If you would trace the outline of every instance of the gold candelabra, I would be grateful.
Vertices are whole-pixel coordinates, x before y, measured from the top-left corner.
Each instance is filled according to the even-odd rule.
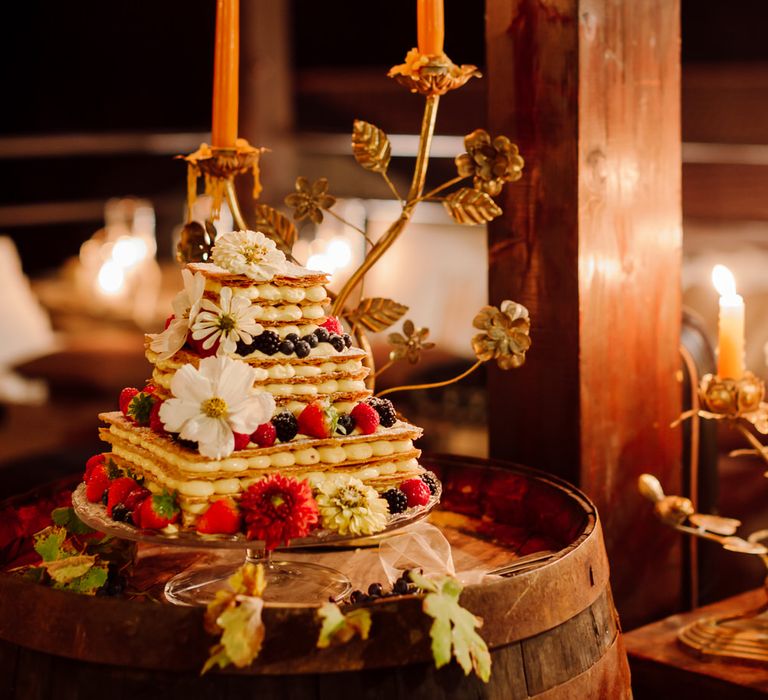
[[[227,203],[238,229],[254,228],[270,236],[291,261],[296,262],[291,252],[298,236],[297,223],[307,219],[320,224],[326,212],[365,237],[368,248],[364,258],[333,298],[331,313],[344,321],[360,347],[368,351],[368,386],[373,391],[376,379],[396,362],[405,359],[414,365],[434,344],[426,341],[430,330],[405,319],[403,333],[391,332],[387,338],[392,348],[388,362],[376,371],[367,334],[385,331],[403,318],[409,308],[388,297],[365,298],[361,290],[357,304],[348,304],[354,291],[363,288],[365,276],[383,257],[407,227],[419,202],[441,201],[452,218],[462,224],[485,224],[503,213],[492,197],[499,194],[504,184],[520,179],[524,163],[516,145],[504,136],[491,137],[485,130],[476,130],[465,137],[466,152],[456,157],[457,176],[425,193],[431,143],[441,96],[464,85],[471,77],[481,77],[475,66],[454,64],[445,54],[425,55],[412,48],[404,63],[391,68],[389,76],[425,99],[416,160],[408,193],[402,198],[388,174],[392,146],[385,132],[371,123],[355,120],[352,135],[352,153],[361,167],[382,177],[400,205],[400,215],[375,242],[362,230],[333,210],[336,200],[328,191],[328,181],[323,177],[313,183],[300,176],[296,181],[296,190],[285,197],[285,203],[293,209],[293,220],[268,204],[260,203],[259,159],[266,149],[254,147],[241,138],[233,149],[214,149],[203,143],[196,152],[184,157],[188,165],[188,220],[181,233],[177,256],[180,262],[207,261],[215,238],[214,220],[218,218],[223,201]],[[492,358],[504,369],[520,366],[530,345],[530,322],[526,308],[507,300],[498,307],[483,307],[472,322],[480,332],[472,340],[477,362],[456,376],[440,382],[391,388],[381,393],[445,386],[463,378]],[[249,225],[244,218],[235,189],[235,179],[250,172],[254,180],[255,220]],[[192,221],[192,207],[197,196],[200,177],[213,203],[210,222]],[[454,187],[471,178],[471,186]]]

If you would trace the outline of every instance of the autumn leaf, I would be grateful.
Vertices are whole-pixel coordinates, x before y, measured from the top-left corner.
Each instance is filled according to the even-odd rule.
[[[371,619],[370,612],[364,608],[358,608],[346,614],[342,612],[336,603],[326,602],[317,612],[322,621],[322,625],[317,643],[317,648],[326,648],[332,645],[343,644],[349,641],[357,634],[364,640],[368,639],[371,625]]]
[[[67,533],[65,527],[54,526],[50,526],[35,535],[34,540],[34,549],[42,558],[44,562],[50,562],[63,558],[66,554],[63,548],[67,537]]]

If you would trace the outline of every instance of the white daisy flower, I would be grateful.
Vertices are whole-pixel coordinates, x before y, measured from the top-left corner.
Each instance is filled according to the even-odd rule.
[[[212,250],[212,261],[218,266],[235,274],[241,274],[258,281],[265,281],[284,271],[286,260],[285,255],[277,248],[275,243],[261,232],[248,230],[244,231],[235,231],[218,236]]]
[[[205,286],[205,277],[199,273],[192,274],[189,270],[183,268],[182,273],[184,289],[177,294],[172,302],[173,318],[167,328],[161,333],[151,335],[150,349],[159,355],[158,359],[164,360],[169,358],[182,348],[186,341],[189,329],[199,310]]]
[[[257,371],[246,363],[225,357],[210,357],[200,360],[199,370],[191,364],[186,364],[174,374],[170,387],[173,397],[164,401],[160,409],[160,418],[167,431],[178,432],[182,439],[197,441],[201,455],[214,459],[226,457],[234,451],[234,433],[251,434],[260,425],[269,421],[275,409],[275,402],[271,393],[254,389]]]
[[[380,497],[375,489],[362,483],[359,479],[336,476],[324,480],[318,484],[315,499],[318,505],[323,527],[337,532],[342,535],[371,535],[386,528],[389,511],[387,501]]]
[[[244,296],[233,296],[232,288],[224,287],[220,291],[219,305],[208,299],[202,299],[201,309],[191,327],[193,340],[204,340],[203,349],[210,350],[218,340],[219,344],[216,354],[220,356],[226,354],[235,352],[238,341],[250,344],[254,336],[259,334],[265,329],[254,320],[259,310]]]

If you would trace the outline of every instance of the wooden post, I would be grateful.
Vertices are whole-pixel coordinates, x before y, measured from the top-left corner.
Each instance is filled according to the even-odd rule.
[[[489,285],[492,304],[508,298],[525,304],[531,312],[533,345],[524,368],[506,373],[493,368],[489,377],[491,455],[544,469],[576,483],[596,502],[604,524],[615,598],[626,627],[665,615],[678,607],[680,592],[680,538],[656,522],[650,508],[637,494],[636,479],[644,470],[657,474],[668,493],[680,493],[680,436],[668,426],[679,415],[681,403],[679,367],[681,222],[679,7],[678,0],[487,0],[487,71],[491,134],[505,133],[518,142],[527,164],[523,180],[507,188],[499,201],[506,214],[489,226]]]

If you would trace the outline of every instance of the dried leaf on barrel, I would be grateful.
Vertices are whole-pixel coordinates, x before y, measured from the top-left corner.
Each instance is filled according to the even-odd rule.
[[[318,614],[322,621],[322,624],[317,643],[317,648],[326,648],[332,645],[344,644],[352,639],[355,635],[359,635],[362,640],[368,639],[371,625],[371,619],[370,612],[364,608],[358,608],[346,614],[342,612],[337,604],[328,601],[318,610]]]
[[[375,297],[361,300],[360,304],[353,310],[345,315],[346,318],[351,325],[360,325],[372,332],[381,332],[396,322],[408,311],[408,307],[400,304],[391,299]]]
[[[374,125],[360,120],[355,120],[353,127],[352,142],[354,157],[363,168],[375,172],[386,173],[391,157],[391,145],[386,133]]]
[[[447,196],[443,202],[448,212],[457,223],[464,224],[484,224],[501,215],[502,210],[487,193],[471,188],[464,187]]]
[[[417,328],[409,318],[403,325],[403,334],[395,332],[388,335],[388,343],[394,347],[389,354],[390,361],[396,361],[402,359],[406,359],[412,364],[416,364],[420,360],[421,352],[425,350],[429,350],[435,347],[435,343],[425,341],[429,333],[429,328]]]
[[[284,202],[294,209],[294,220],[299,221],[308,218],[319,226],[323,220],[323,209],[329,209],[334,206],[336,199],[327,193],[328,187],[328,178],[320,178],[311,185],[306,177],[300,176],[295,182],[296,191],[286,196]]]
[[[432,580],[412,571],[410,575],[412,581],[425,593],[423,608],[424,612],[434,619],[430,632],[435,667],[439,669],[448,663],[454,657],[466,675],[473,671],[484,682],[489,682],[491,671],[491,657],[485,642],[476,630],[481,627],[483,621],[461,606],[459,600],[463,588],[457,580],[450,576]]]
[[[256,228],[278,242],[282,241],[289,252],[291,251],[297,238],[298,232],[294,223],[278,210],[266,204],[260,204],[255,206]]]
[[[531,345],[529,316],[526,307],[509,300],[504,300],[499,307],[484,306],[473,320],[473,325],[484,332],[475,335],[472,340],[473,349],[478,360],[485,362],[495,359],[500,368],[506,370],[521,366],[525,360],[525,354]]]
[[[215,666],[222,668],[232,664],[239,668],[245,668],[253,662],[260,652],[265,634],[265,628],[262,620],[263,602],[262,594],[266,586],[263,566],[247,563],[236,572],[228,581],[229,589],[218,591],[214,600],[208,605],[204,618],[204,624],[207,632],[221,635],[220,642],[209,649],[211,654],[201,670],[201,675]]]

